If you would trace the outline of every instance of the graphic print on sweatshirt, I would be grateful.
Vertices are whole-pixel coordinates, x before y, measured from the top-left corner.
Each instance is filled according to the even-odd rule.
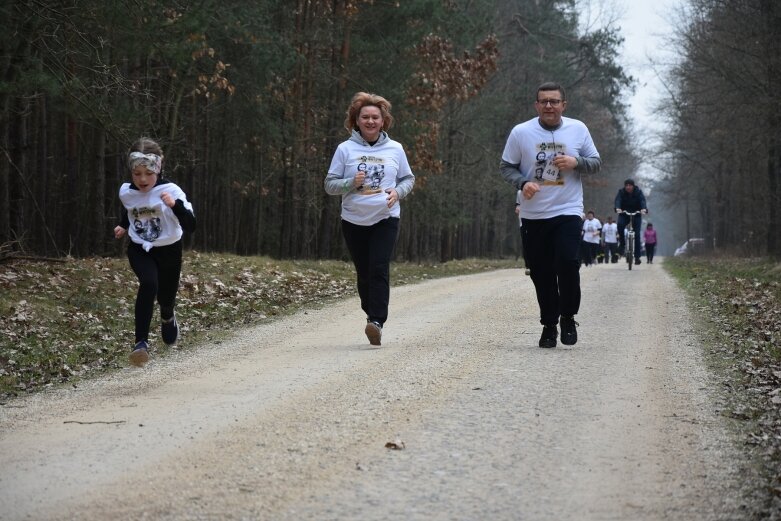
[[[358,171],[365,172],[366,176],[363,185],[359,190],[362,195],[372,195],[382,192],[381,183],[385,176],[385,167],[383,158],[371,156],[362,156],[358,165]]]
[[[536,182],[545,185],[563,185],[564,183],[559,168],[555,166],[552,162],[556,155],[564,155],[564,151],[565,145],[561,143],[549,142],[543,142],[536,145],[537,155],[534,170],[534,175]]]
[[[130,209],[129,215],[132,219],[132,224],[137,235],[143,240],[147,242],[153,242],[159,238],[163,232],[161,213],[159,208],[144,206]]]

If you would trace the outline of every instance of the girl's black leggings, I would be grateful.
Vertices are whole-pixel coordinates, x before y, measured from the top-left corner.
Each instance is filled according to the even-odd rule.
[[[139,286],[135,306],[135,336],[136,342],[148,340],[149,330],[154,308],[155,298],[160,306],[161,318],[166,319],[173,317],[176,294],[178,290],[182,264],[182,241],[167,246],[153,247],[148,253],[139,245],[130,241],[127,252],[130,265],[139,280]]]

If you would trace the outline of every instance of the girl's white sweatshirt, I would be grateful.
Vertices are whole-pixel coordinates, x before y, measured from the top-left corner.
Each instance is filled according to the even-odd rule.
[[[174,183],[162,181],[155,186],[149,192],[143,193],[129,183],[125,183],[120,187],[119,194],[120,199],[127,212],[127,217],[129,222],[128,235],[133,242],[140,245],[148,252],[153,247],[165,246],[173,244],[181,239],[183,232],[179,217],[175,214],[183,209],[192,215],[193,208],[182,189]],[[161,196],[163,192],[167,192],[177,201],[174,208],[170,208],[162,201]],[[184,208],[176,208],[181,204]]]

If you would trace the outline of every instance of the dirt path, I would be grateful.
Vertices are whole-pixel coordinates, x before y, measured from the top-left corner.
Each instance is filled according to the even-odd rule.
[[[582,269],[584,295],[577,346],[547,350],[536,347],[540,329],[531,281],[516,270],[437,280],[392,290],[391,318],[380,349],[370,348],[363,337],[360,310],[354,299],[239,333],[218,345],[151,363],[143,371],[129,368],[110,378],[15,401],[0,409],[0,519],[160,519],[507,520],[577,519],[582,520],[735,519],[737,510],[735,463],[743,457],[734,449],[714,403],[713,388],[695,340],[682,295],[660,265],[643,265],[629,274],[622,264]],[[388,450],[385,443],[402,439],[405,450]],[[633,343],[625,340],[628,320]]]

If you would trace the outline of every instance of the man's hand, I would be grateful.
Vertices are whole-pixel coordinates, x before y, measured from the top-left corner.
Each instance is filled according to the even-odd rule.
[[[555,166],[561,170],[574,170],[577,166],[577,158],[572,156],[562,155],[564,154],[555,156],[551,163]]]
[[[530,200],[536,193],[540,191],[540,185],[535,182],[530,181],[525,183],[522,192],[525,199]]]

